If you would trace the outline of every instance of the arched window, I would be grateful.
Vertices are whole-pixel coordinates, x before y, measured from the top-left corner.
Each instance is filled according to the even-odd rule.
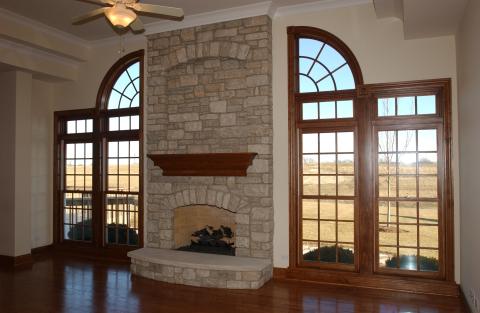
[[[290,62],[294,63],[295,75],[290,79],[295,91],[290,97],[298,110],[298,119],[295,124],[295,130],[298,134],[298,148],[295,154],[300,163],[297,175],[299,183],[296,195],[298,205],[297,210],[299,233],[298,241],[299,263],[309,266],[355,270],[356,266],[356,247],[357,243],[355,215],[358,207],[357,172],[357,151],[356,142],[357,132],[356,109],[357,101],[356,86],[363,83],[358,63],[346,45],[337,38],[327,32],[307,27],[289,28],[291,39]]]
[[[55,117],[56,132],[55,145],[58,165],[55,169],[56,196],[55,225],[59,226],[55,232],[55,241],[69,245],[76,244],[108,248],[113,254],[118,255],[118,251],[125,251],[143,245],[142,190],[142,141],[141,137],[142,123],[143,81],[143,50],[125,56],[116,62],[106,74],[100,86],[97,97],[96,109],[56,112]]]
[[[310,27],[289,27],[289,91],[291,182],[291,244],[290,266],[302,270],[315,268],[356,272],[371,280],[374,274],[412,276],[453,281],[453,252],[451,180],[448,137],[450,133],[450,80],[438,80],[364,85],[360,66],[352,52],[340,39],[325,31]],[[326,275],[321,280],[341,283],[345,280]]]
[[[140,228],[142,224],[141,211],[141,192],[142,188],[141,169],[141,105],[143,96],[142,91],[143,51],[130,54],[118,61],[107,74],[99,92],[97,107],[100,112],[101,120],[102,139],[101,146],[104,153],[105,165],[103,173],[104,181],[102,200],[104,236],[106,245],[120,245],[137,246],[142,233]]]
[[[355,82],[352,71],[346,59],[334,48],[321,40],[306,38],[300,38],[298,42],[299,50],[299,90],[301,93],[316,92],[323,92],[343,90],[355,89]]]

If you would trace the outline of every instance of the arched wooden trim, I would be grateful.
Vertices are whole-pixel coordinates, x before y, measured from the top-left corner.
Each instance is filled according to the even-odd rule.
[[[107,110],[108,102],[109,97],[114,84],[123,72],[131,65],[137,62],[140,62],[140,80],[141,90],[143,90],[143,70],[144,54],[144,50],[140,50],[131,53],[124,56],[120,59],[109,69],[101,83],[99,90],[97,94],[96,105],[97,111],[102,111]],[[142,105],[143,97],[143,93],[140,93],[140,102]]]
[[[362,72],[359,63],[354,54],[346,44],[340,39],[334,35],[324,30],[312,27],[304,26],[292,26],[287,29],[288,36],[293,36],[297,40],[300,38],[307,38],[321,41],[329,45],[342,55],[351,69],[355,82],[356,87],[364,84]],[[297,48],[293,55],[290,56],[290,62],[294,62],[295,66],[295,77],[299,73],[298,68],[298,45]],[[295,78],[295,91],[299,91],[298,78]]]

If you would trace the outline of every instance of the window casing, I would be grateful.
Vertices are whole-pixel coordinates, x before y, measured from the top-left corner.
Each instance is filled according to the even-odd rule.
[[[353,54],[344,43],[329,33],[310,27],[289,27],[289,50],[290,198],[290,218],[291,224],[290,259],[291,267],[302,270],[316,268],[322,271],[336,270],[358,273],[365,277],[382,275],[397,276],[413,276],[453,281],[453,224],[450,164],[450,80],[437,80],[392,84],[364,85],[360,68]],[[330,52],[322,58],[326,46]],[[331,82],[321,84],[326,78]],[[319,70],[312,74],[316,65]]]
[[[55,197],[56,201],[55,220],[55,239],[56,243],[83,245],[116,249],[131,249],[142,245],[143,239],[142,180],[142,139],[143,65],[143,50],[128,55],[119,60],[108,72],[99,89],[96,109],[56,112],[55,117],[56,132],[55,143],[56,166],[55,171]]]

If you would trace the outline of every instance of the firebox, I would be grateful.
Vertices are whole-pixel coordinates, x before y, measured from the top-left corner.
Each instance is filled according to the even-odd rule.
[[[191,205],[189,206],[181,207],[174,209],[174,234],[175,248],[178,250],[205,253],[228,255],[235,256],[235,232],[236,228],[235,219],[235,213],[222,208],[206,205]]]

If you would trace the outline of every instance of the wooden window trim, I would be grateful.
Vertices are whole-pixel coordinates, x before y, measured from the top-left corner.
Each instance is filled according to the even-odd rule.
[[[54,206],[53,218],[54,222],[54,244],[57,248],[71,252],[79,251],[83,254],[90,254],[103,257],[126,258],[126,252],[142,247],[144,243],[143,177],[143,130],[144,76],[144,50],[140,50],[124,56],[120,59],[109,69],[101,83],[96,99],[96,108],[54,112],[54,158],[53,162],[54,174],[54,182],[53,186]],[[107,193],[105,186],[106,178],[101,172],[101,168],[105,168],[106,162],[105,150],[104,145],[109,141],[139,140],[139,162],[138,225],[139,236],[138,247],[107,244],[104,239],[104,231],[105,212],[103,195]],[[75,142],[90,141],[95,142],[93,150],[94,159],[93,168],[93,204],[94,208],[93,213],[93,234],[92,243],[68,241],[62,240],[63,229],[60,182],[62,173],[60,161],[62,152],[60,148],[61,141]],[[108,110],[108,100],[112,87],[121,74],[131,65],[140,61],[140,107],[121,109]],[[108,132],[108,118],[113,117],[139,114],[139,130]],[[83,119],[92,117],[94,133],[66,134],[66,124],[64,120]]]
[[[288,60],[289,74],[288,78],[289,102],[289,172],[290,190],[289,211],[290,227],[289,256],[290,264],[286,274],[287,278],[309,280],[318,280],[329,283],[340,284],[349,284],[361,286],[375,285],[379,288],[404,289],[428,292],[429,288],[436,288],[440,293],[451,294],[459,293],[454,280],[454,236],[451,149],[451,79],[444,79],[364,85],[359,65],[353,54],[343,42],[332,34],[312,27],[288,27]],[[443,265],[437,276],[426,273],[413,274],[377,270],[376,257],[376,232],[371,230],[376,228],[375,190],[372,186],[374,180],[375,164],[364,160],[372,160],[376,157],[373,145],[375,132],[372,125],[381,126],[392,125],[392,123],[404,126],[423,124],[442,124],[443,134],[442,150],[444,155],[442,167],[444,178],[442,191],[443,217],[441,229],[445,241],[439,243],[444,247],[439,260]],[[356,149],[358,165],[357,193],[362,194],[355,217],[362,226],[354,230],[359,241],[355,246],[358,256],[355,271],[343,271],[339,266],[317,268],[307,267],[303,264],[299,247],[300,243],[299,189],[300,183],[300,139],[299,134],[309,128],[319,129],[317,120],[302,121],[299,103],[333,98],[342,99],[354,99],[355,107],[361,109],[354,113],[355,118],[335,121],[321,120],[321,129],[337,129],[341,127],[357,127],[357,135],[366,141]],[[324,41],[339,51],[351,67],[357,86],[355,91],[346,91],[311,93],[299,93],[298,79],[297,44],[299,37],[316,39]],[[401,116],[377,118],[376,106],[372,105],[374,97],[433,94],[444,96],[441,101],[437,101],[437,111],[435,115],[421,116]],[[384,284],[385,278],[392,283],[391,288]],[[442,100],[445,106],[438,105]]]

